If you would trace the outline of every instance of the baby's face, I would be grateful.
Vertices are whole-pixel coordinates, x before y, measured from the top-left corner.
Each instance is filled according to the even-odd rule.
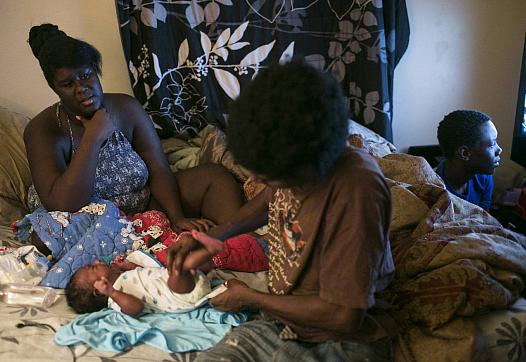
[[[77,277],[79,281],[81,281],[87,285],[93,286],[94,283],[102,277],[105,277],[109,279],[110,275],[110,266],[105,263],[101,261],[95,261],[93,264],[85,266],[81,268],[77,271],[78,275]]]

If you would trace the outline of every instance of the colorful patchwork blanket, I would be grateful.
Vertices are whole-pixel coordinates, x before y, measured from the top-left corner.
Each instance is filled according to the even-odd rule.
[[[116,256],[134,250],[142,250],[156,257],[162,264],[166,266],[166,249],[176,243],[177,235],[170,227],[170,223],[165,214],[154,210],[136,214],[129,219],[112,202],[105,200],[96,200],[74,213],[53,211],[49,212],[41,207],[12,225],[16,235],[20,239],[28,242],[33,231],[50,250],[55,264],[43,279],[41,285],[57,288],[65,288],[71,277],[78,269],[97,260],[104,260],[108,262]],[[269,269],[264,242],[246,234],[225,240],[224,250],[213,259],[215,267],[245,272],[255,272]]]
[[[77,212],[73,213],[53,211],[49,212],[42,208],[36,210],[14,224],[15,235],[22,240],[28,241],[34,231],[42,241],[51,251],[53,259],[57,261],[43,279],[41,285],[57,288],[65,288],[74,272],[83,266],[90,264],[97,260],[110,260],[118,254],[122,254],[131,249],[134,241],[141,238],[135,232],[132,224],[119,210],[112,202],[104,200],[97,200],[87,205]]]

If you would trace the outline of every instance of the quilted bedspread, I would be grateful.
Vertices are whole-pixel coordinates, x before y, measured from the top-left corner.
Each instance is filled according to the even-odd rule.
[[[481,350],[474,339],[456,337],[475,335],[475,323],[471,317],[495,310],[508,308],[524,293],[526,278],[526,237],[503,228],[500,223],[485,211],[447,192],[441,180],[423,158],[402,154],[393,154],[377,160],[387,179],[392,193],[393,211],[391,234],[392,249],[396,267],[395,279],[384,295],[394,306],[392,314],[404,331],[400,339],[403,348],[397,350],[408,360],[442,360],[443,354],[456,343],[463,346],[457,349],[465,354],[457,360],[476,360],[476,352]]]
[[[136,235],[132,223],[125,218],[113,203],[103,200],[99,200],[89,204],[77,212],[73,213],[63,212],[48,212],[43,209],[38,209],[27,215],[15,224],[15,231],[18,237],[23,240],[28,240],[32,231],[36,233],[47,247],[51,250],[53,258],[57,261],[44,278],[40,284],[56,288],[65,288],[73,273],[81,267],[92,263],[96,260],[112,259],[115,255],[122,254],[132,248],[133,241],[140,237]]]

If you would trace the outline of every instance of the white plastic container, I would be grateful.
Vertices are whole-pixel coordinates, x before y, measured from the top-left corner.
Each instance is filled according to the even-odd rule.
[[[8,283],[27,284],[38,285],[43,278],[46,274],[48,270],[48,266],[40,261],[31,262],[23,268],[13,273],[5,273],[3,279],[7,279]]]
[[[38,252],[34,246],[24,246],[17,249],[4,251],[0,253],[0,284],[17,283],[38,285],[47,272],[51,265],[48,259]]]
[[[50,307],[56,300],[58,296],[53,288],[16,283],[10,283],[8,284],[4,284],[0,286],[0,301],[8,304],[21,305],[28,305],[46,308]]]

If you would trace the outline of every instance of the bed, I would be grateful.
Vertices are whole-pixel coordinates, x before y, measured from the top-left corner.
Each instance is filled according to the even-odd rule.
[[[350,143],[374,155],[388,180],[393,199],[391,238],[397,273],[395,281],[384,296],[394,304],[393,314],[404,331],[394,343],[395,361],[457,361],[478,360],[483,361],[526,360],[526,341],[523,336],[526,325],[526,300],[520,296],[524,293],[526,277],[526,237],[505,229],[487,213],[449,194],[438,177],[423,158],[397,153],[393,145],[364,127],[350,121]],[[130,360],[191,361],[198,352],[170,353],[142,344],[121,352],[101,352],[86,346],[60,347],[53,342],[53,335],[59,327],[76,318],[76,314],[66,305],[64,296],[60,295],[56,303],[48,309],[0,304],[0,360],[22,360],[125,361]],[[29,119],[0,106],[0,137],[2,141],[0,153],[0,246],[20,246],[21,242],[14,238],[9,225],[28,212],[26,191],[31,182],[21,134]],[[163,148],[173,170],[188,168],[204,162],[217,162],[228,168],[242,184],[246,179],[246,171],[237,165],[225,146],[224,133],[209,125],[196,138],[185,140],[174,138],[163,141]],[[265,273],[240,275],[233,273],[237,277],[264,284]],[[248,198],[256,192],[259,186],[245,182],[244,188]]]

